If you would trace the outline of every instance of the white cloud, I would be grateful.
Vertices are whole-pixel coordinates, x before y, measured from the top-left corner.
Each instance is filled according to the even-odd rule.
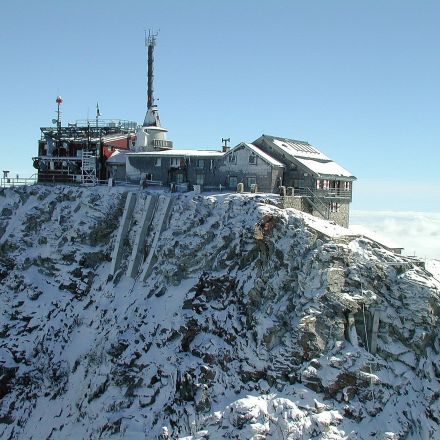
[[[399,246],[403,247],[405,255],[415,255],[422,258],[435,258],[440,259],[440,213],[403,211],[370,211],[352,210],[350,216],[350,224],[359,224],[391,240]]]

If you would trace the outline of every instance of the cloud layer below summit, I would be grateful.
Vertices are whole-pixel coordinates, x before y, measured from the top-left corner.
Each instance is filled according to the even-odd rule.
[[[440,213],[404,211],[378,211],[352,210],[350,217],[350,223],[364,226],[386,238],[393,241],[396,245],[404,248],[403,254],[407,255],[415,255],[422,258],[440,259]]]

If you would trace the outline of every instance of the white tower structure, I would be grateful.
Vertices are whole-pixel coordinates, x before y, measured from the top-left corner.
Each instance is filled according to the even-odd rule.
[[[149,31],[148,37],[145,35],[145,44],[147,48],[148,58],[147,92],[147,111],[144,120],[143,125],[138,127],[136,133],[136,138],[135,151],[155,151],[168,150],[173,148],[173,143],[166,138],[167,130],[161,126],[157,107],[154,103],[153,88],[154,46],[155,48],[157,32],[156,34]]]

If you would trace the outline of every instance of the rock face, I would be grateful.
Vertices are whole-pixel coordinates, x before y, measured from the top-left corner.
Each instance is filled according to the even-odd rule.
[[[304,213],[276,208],[276,198],[245,194],[206,196],[190,194],[174,196],[171,213],[157,243],[153,269],[145,282],[126,276],[127,262],[142,208],[133,213],[132,227],[125,242],[125,262],[115,277],[109,275],[111,253],[127,193],[117,188],[36,187],[0,190],[0,438],[9,439],[147,438],[152,439],[430,439],[440,438],[440,394],[439,283],[426,270],[361,238],[329,239],[304,223]]]

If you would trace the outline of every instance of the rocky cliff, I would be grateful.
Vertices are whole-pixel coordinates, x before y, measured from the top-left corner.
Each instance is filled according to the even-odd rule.
[[[128,193],[118,188],[34,187],[0,190],[0,437],[6,439],[86,439],[90,438],[159,439],[440,439],[440,343],[438,326],[440,283],[426,269],[359,237],[340,235],[336,241],[321,231],[335,227],[323,222],[316,228],[305,213],[276,207],[278,199],[261,195],[175,195],[154,249],[153,240],[158,228],[154,215],[147,232],[143,260],[153,248],[152,268],[145,280],[139,274],[132,279],[127,273],[128,262],[141,222],[146,192],[138,193],[127,236],[118,244],[115,240]],[[114,246],[121,245],[122,263],[114,275],[110,269]]]

